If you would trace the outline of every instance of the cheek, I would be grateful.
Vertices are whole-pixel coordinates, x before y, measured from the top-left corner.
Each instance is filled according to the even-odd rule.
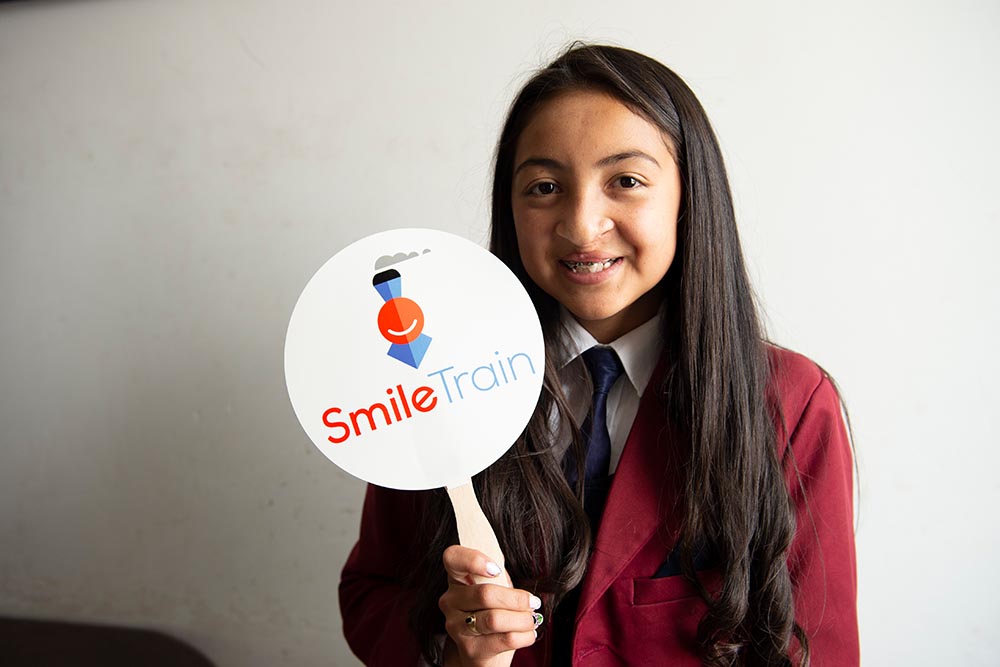
[[[527,223],[522,225],[515,224],[515,229],[518,251],[523,265],[530,276],[537,281],[537,274],[544,264],[545,245],[543,237],[539,234],[536,226]]]
[[[673,263],[676,253],[676,224],[670,228],[668,234],[662,239],[660,249],[658,253],[661,265],[658,270],[664,275]]]
[[[655,260],[659,263],[664,265],[664,271],[671,264],[676,250],[676,226],[672,226],[667,230],[661,232],[660,236],[657,240],[655,250]]]
[[[641,271],[662,277],[673,263],[676,251],[676,222],[666,225],[660,222],[636,231],[630,241],[631,245],[637,249],[638,263]]]

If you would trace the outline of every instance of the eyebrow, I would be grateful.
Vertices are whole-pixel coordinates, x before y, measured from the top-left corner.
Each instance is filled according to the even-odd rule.
[[[658,167],[660,166],[659,162],[652,156],[640,150],[630,150],[609,156],[598,161],[597,166],[606,166],[630,159],[637,158],[643,159],[651,162]]]
[[[595,166],[600,167],[604,167],[630,159],[639,158],[650,162],[660,168],[659,162],[654,157],[640,150],[628,150],[608,156],[597,161]],[[522,169],[534,166],[558,170],[565,170],[566,166],[557,160],[551,158],[539,157],[529,157],[520,163],[514,170],[513,175],[516,176]]]

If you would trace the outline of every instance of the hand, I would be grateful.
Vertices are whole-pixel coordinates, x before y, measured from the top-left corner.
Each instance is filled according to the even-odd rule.
[[[449,589],[439,598],[439,606],[445,617],[445,627],[451,641],[446,643],[445,666],[450,667],[505,667],[511,664],[515,649],[532,645],[537,637],[535,629],[542,617],[534,612],[541,606],[540,600],[527,591],[512,588],[508,575],[481,552],[456,545],[444,550],[443,563],[448,575]],[[474,578],[497,580],[496,584],[476,584]],[[472,616],[474,623],[468,622]]]

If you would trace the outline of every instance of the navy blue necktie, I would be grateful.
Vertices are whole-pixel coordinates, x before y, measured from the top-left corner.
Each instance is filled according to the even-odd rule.
[[[609,392],[624,370],[622,363],[613,348],[595,346],[584,352],[582,356],[591,376],[594,391],[592,407],[582,427],[582,432],[586,445],[585,480],[598,480],[608,477],[611,455],[611,443],[607,420],[607,400]],[[566,477],[572,486],[577,480],[576,462],[571,450],[566,462]]]
[[[595,346],[584,352],[582,356],[591,376],[594,391],[592,407],[582,427],[582,433],[586,448],[584,492],[584,509],[590,521],[592,531],[596,534],[610,489],[612,478],[609,474],[611,454],[611,444],[607,418],[607,401],[609,392],[624,370],[622,363],[612,348]],[[579,600],[580,590],[580,586],[570,591],[556,610],[553,620],[555,648],[555,657],[567,659],[571,653],[574,619]],[[571,448],[564,460],[565,475],[571,486],[575,485],[578,479],[576,458]]]

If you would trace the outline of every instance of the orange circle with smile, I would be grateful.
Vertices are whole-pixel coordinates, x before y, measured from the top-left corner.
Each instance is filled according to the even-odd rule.
[[[424,316],[421,309],[416,302],[404,297],[397,297],[386,302],[382,307],[378,315],[378,326],[381,333],[389,342],[396,344],[406,344],[416,339],[422,331],[424,323]]]

